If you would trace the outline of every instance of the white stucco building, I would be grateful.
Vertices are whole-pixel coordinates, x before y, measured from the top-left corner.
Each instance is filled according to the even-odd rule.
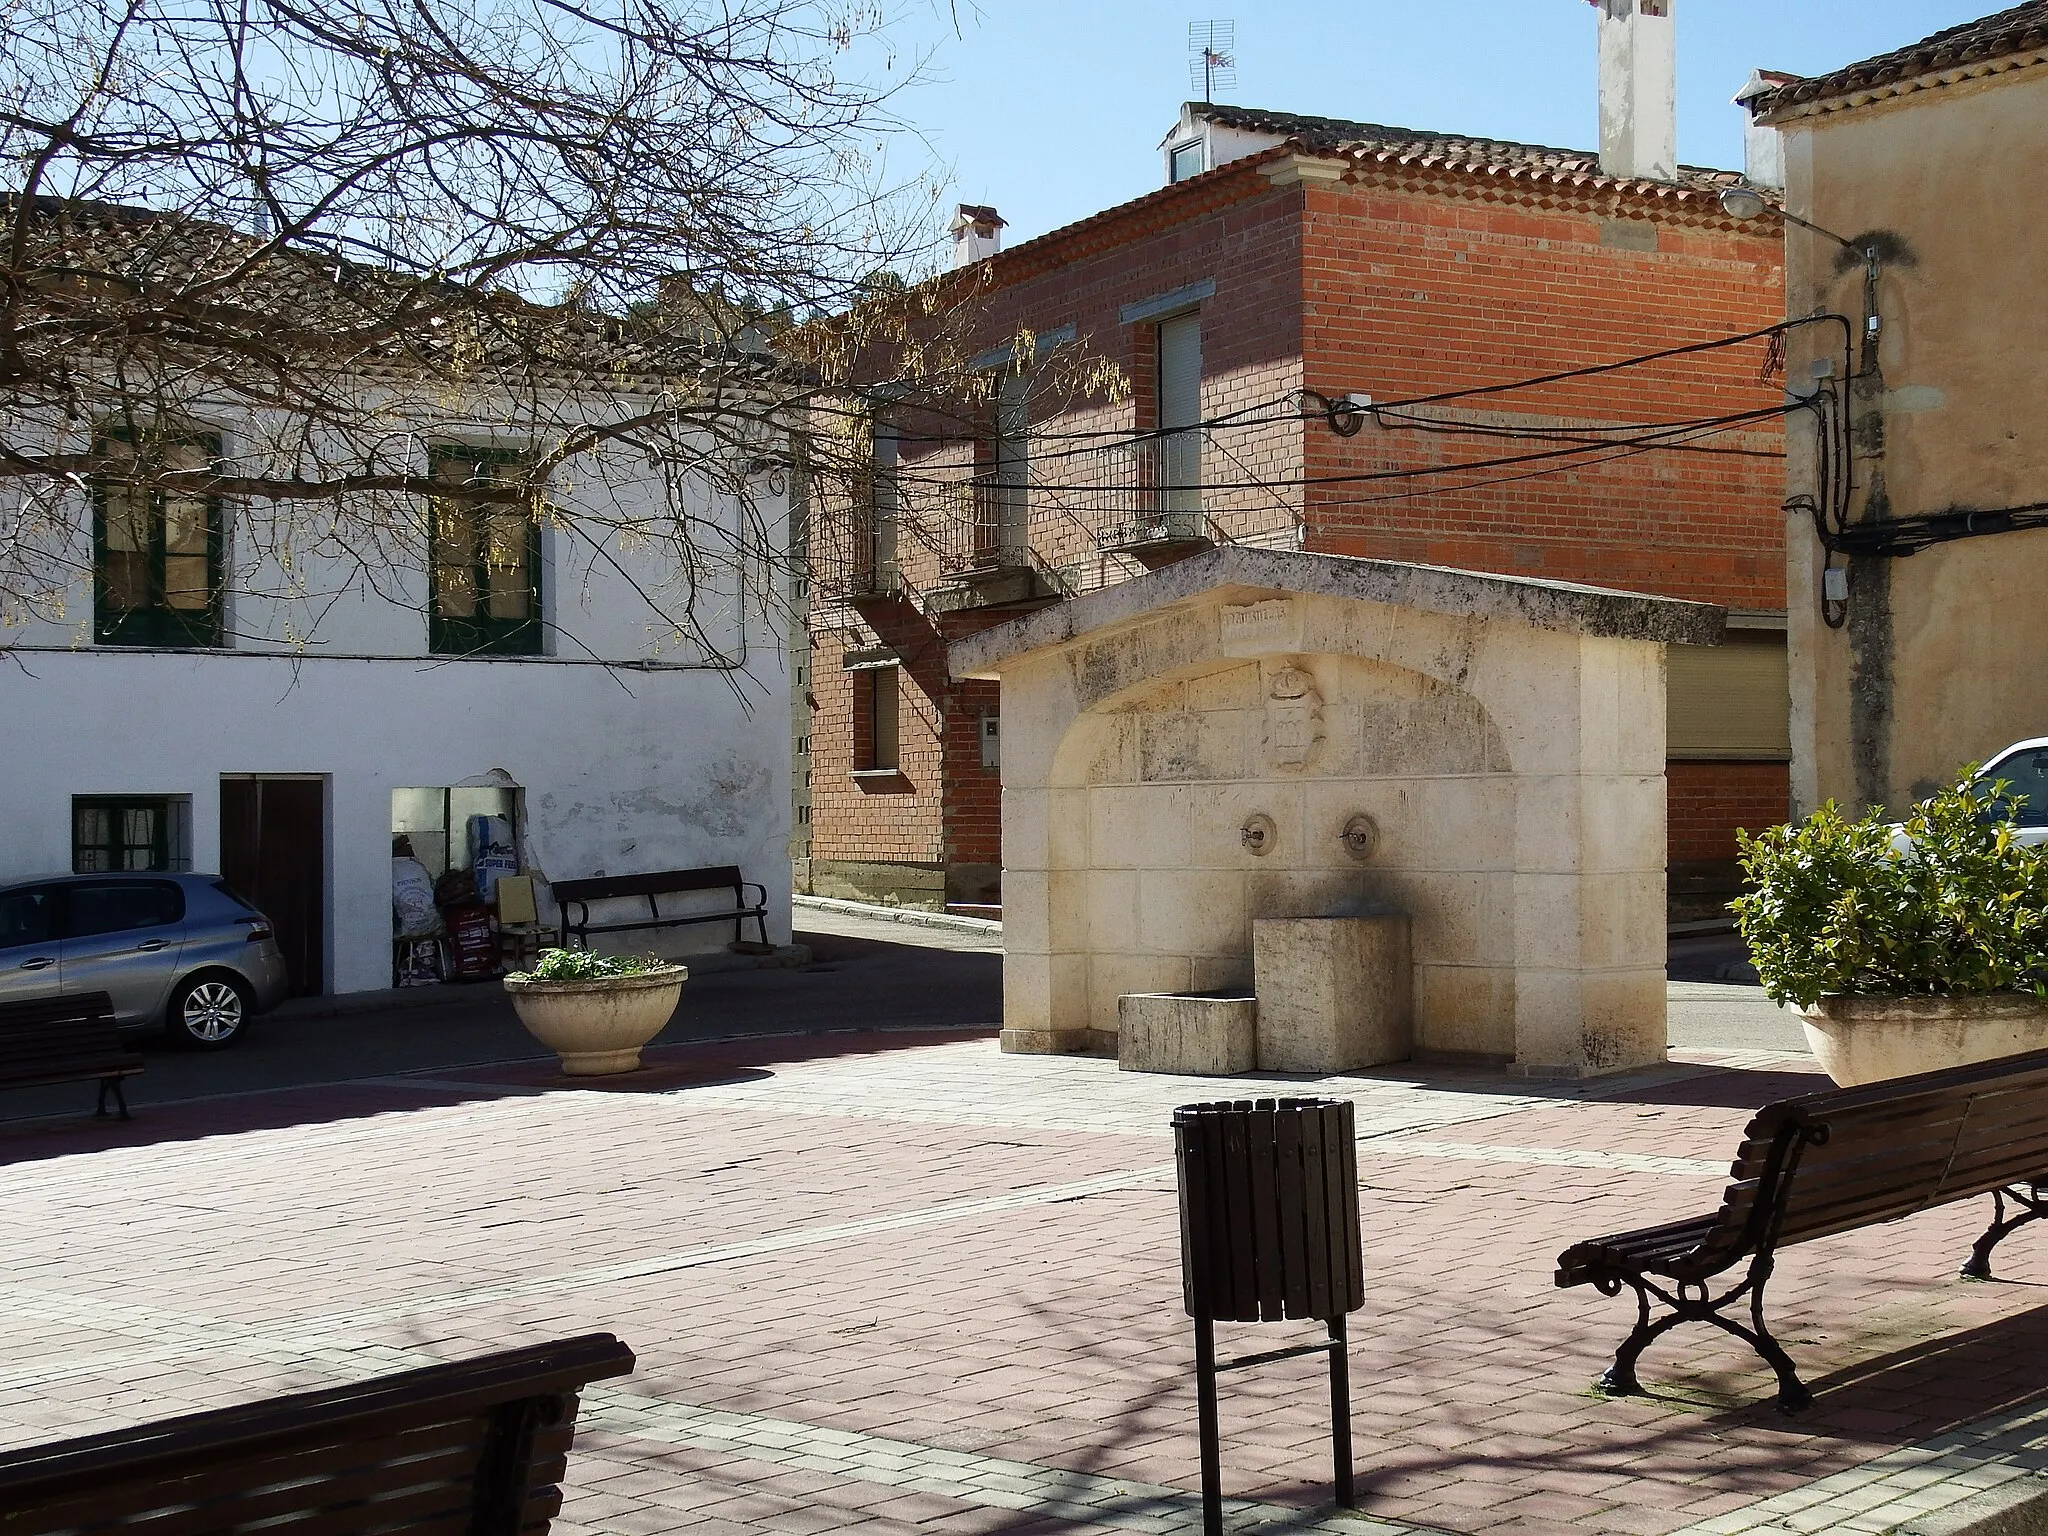
[[[674,555],[624,531],[640,517],[677,524],[656,469],[623,449],[570,461],[548,517],[499,526],[490,514],[428,512],[372,550],[306,539],[284,567],[249,521],[223,504],[79,492],[70,534],[77,575],[57,606],[0,635],[0,725],[8,768],[0,784],[0,881],[73,868],[227,868],[277,923],[301,992],[350,992],[392,983],[392,835],[403,831],[430,870],[466,862],[466,817],[502,813],[515,823],[519,865],[546,880],[731,863],[769,890],[769,937],[789,937],[789,665],[772,552],[786,546],[786,485],[764,462],[745,499],[702,487],[686,510],[693,555],[685,626],[660,595],[677,593]],[[473,473],[528,447],[497,412],[488,426],[451,418],[418,429],[417,461]],[[639,936],[666,954],[720,948],[732,930],[711,924]],[[208,453],[234,457],[234,425],[197,420]]]

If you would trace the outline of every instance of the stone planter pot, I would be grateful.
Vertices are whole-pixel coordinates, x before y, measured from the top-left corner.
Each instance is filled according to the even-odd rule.
[[[641,1049],[659,1033],[675,1012],[687,968],[668,966],[636,975],[551,981],[505,978],[504,985],[524,1026],[535,1038],[557,1052],[566,1075],[607,1075],[638,1070]]]
[[[1998,993],[1966,996],[1848,996],[1823,998],[1801,1013],[1805,1034],[1817,1058],[1834,1081],[1845,1088],[2048,1048],[2048,1003],[2029,994]]]

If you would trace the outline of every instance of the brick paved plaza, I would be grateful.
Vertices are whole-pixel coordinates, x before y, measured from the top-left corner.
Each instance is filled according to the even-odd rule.
[[[659,1051],[626,1089],[569,1091],[539,1062],[153,1106],[129,1127],[47,1120],[0,1129],[0,1205],[10,1260],[0,1280],[0,1435],[12,1446],[552,1336],[608,1328],[637,1349],[638,1374],[588,1394],[562,1532],[1171,1532],[1198,1528],[1190,1336],[1179,1298],[1169,1108],[1178,1101],[1287,1086],[1127,1075],[1102,1060],[1000,1056],[986,1033],[780,1037]],[[1552,1289],[1552,1259],[1569,1240],[1710,1209],[1749,1108],[1820,1081],[1804,1057],[1692,1053],[1669,1067],[1584,1087],[1541,1086],[1451,1069],[1390,1070],[1318,1083],[1357,1101],[1368,1287],[1352,1350],[1361,1513],[1329,1513],[1324,1383],[1313,1359],[1224,1378],[1225,1473],[1238,1528],[1638,1533],[1890,1528],[2043,1468],[2048,1417],[2048,1242],[2028,1231],[2001,1249],[2002,1283],[1966,1284],[1953,1271],[1985,1216],[1978,1202],[1788,1252],[1773,1287],[1774,1319],[1819,1399],[1796,1421],[1774,1411],[1768,1374],[1734,1341],[1697,1327],[1666,1338],[1644,1363],[1652,1400],[1604,1401],[1588,1389],[1626,1327],[1627,1301]],[[1271,1348],[1313,1328],[1225,1329],[1225,1347]]]

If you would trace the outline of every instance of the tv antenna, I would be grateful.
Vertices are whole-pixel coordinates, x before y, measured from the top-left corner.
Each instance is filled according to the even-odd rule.
[[[1212,103],[1217,86],[1227,89],[1235,86],[1235,67],[1234,20],[1214,20],[1205,22],[1190,22],[1188,29],[1190,88],[1200,89],[1204,104]]]

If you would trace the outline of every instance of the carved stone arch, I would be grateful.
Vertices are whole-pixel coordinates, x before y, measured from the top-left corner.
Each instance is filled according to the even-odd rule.
[[[1117,997],[1132,992],[1203,990],[1251,984],[1251,921],[1260,917],[1343,915],[1387,907],[1423,914],[1423,960],[1450,959],[1461,1005],[1499,1055],[1513,1050],[1511,988],[1478,997],[1465,970],[1481,961],[1512,965],[1516,796],[1504,737],[1481,699],[1424,672],[1367,656],[1293,652],[1258,656],[1209,656],[1102,693],[1071,720],[1051,758],[1049,811],[1061,824],[1051,871],[1059,889],[1048,916],[1051,945],[1084,975],[1086,1026],[1098,1043],[1115,1038]],[[1362,815],[1373,822],[1380,842],[1371,858],[1359,860],[1345,832]]]

